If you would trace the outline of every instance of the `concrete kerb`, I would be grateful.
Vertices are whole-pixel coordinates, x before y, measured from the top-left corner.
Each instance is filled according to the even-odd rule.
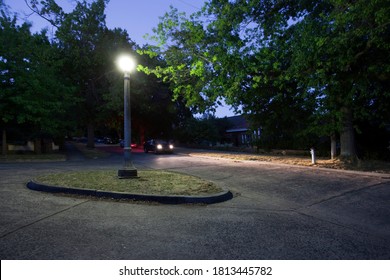
[[[166,196],[162,195],[135,194],[119,192],[114,192],[90,189],[71,188],[65,187],[45,185],[31,180],[26,186],[31,190],[47,192],[52,193],[62,193],[67,194],[88,196],[92,196],[100,198],[110,198],[120,200],[131,200],[135,201],[156,202],[164,204],[211,204],[223,202],[229,200],[233,198],[233,194],[228,190],[215,194],[207,196],[193,196],[171,195]]]

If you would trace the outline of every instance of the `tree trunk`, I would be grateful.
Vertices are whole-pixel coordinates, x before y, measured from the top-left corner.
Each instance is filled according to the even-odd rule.
[[[36,138],[34,141],[34,150],[35,154],[41,154],[42,152],[42,139],[40,138]]]
[[[8,148],[7,144],[6,129],[3,129],[2,134],[2,155],[6,156],[5,155],[7,154]]]
[[[91,149],[95,148],[94,125],[91,123],[89,123],[87,127],[87,148]]]
[[[42,141],[42,150],[44,154],[52,153],[53,151],[52,143],[53,143],[52,139],[48,138],[43,138]]]
[[[356,159],[355,137],[354,132],[353,122],[352,111],[350,108],[342,108],[341,112],[343,113],[342,128],[340,134],[340,142],[341,148],[340,155],[345,158],[352,159],[352,160]]]
[[[141,134],[140,139],[140,143],[142,146],[145,141],[145,130],[143,125],[141,125],[140,129],[141,133],[140,131]]]
[[[95,83],[93,79],[89,79],[88,82],[88,87],[86,91],[86,105],[85,103],[86,108],[87,134],[87,143],[86,147],[89,149],[94,149],[95,147],[94,123],[94,119],[96,111],[95,109],[96,107],[95,101],[96,93]]]
[[[334,132],[331,136],[331,159],[335,159],[335,158],[337,155],[337,140],[336,135]]]

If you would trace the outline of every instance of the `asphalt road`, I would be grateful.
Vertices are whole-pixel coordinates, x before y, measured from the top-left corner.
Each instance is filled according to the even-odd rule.
[[[264,163],[187,156],[184,149],[180,154],[168,155],[145,154],[137,151],[133,154],[133,160],[137,168],[168,169],[199,176],[225,186],[235,194],[233,199],[223,203],[208,205],[168,205],[145,203],[120,202],[82,197],[56,195],[29,190],[25,186],[27,181],[41,174],[74,170],[117,169],[121,167],[121,156],[116,154],[105,160],[87,160],[73,152],[67,162],[39,163],[0,163],[0,259],[117,259],[300,259],[390,259],[390,175],[378,175],[366,173],[340,172],[330,170]]]

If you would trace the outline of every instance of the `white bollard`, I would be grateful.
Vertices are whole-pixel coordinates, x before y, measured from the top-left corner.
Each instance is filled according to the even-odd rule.
[[[316,162],[315,149],[313,148],[311,148],[310,151],[312,159],[312,164],[316,164]]]

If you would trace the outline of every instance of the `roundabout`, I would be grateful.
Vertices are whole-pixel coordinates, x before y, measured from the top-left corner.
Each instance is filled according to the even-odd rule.
[[[202,179],[198,177],[171,171],[155,170],[139,170],[137,178],[129,179],[121,179],[116,176],[116,171],[112,170],[102,170],[99,171],[66,172],[40,176],[28,182],[27,187],[32,190],[54,193],[59,193],[107,198],[122,200],[155,202],[167,204],[211,204],[226,201],[233,197],[231,192],[218,185],[213,182]]]

